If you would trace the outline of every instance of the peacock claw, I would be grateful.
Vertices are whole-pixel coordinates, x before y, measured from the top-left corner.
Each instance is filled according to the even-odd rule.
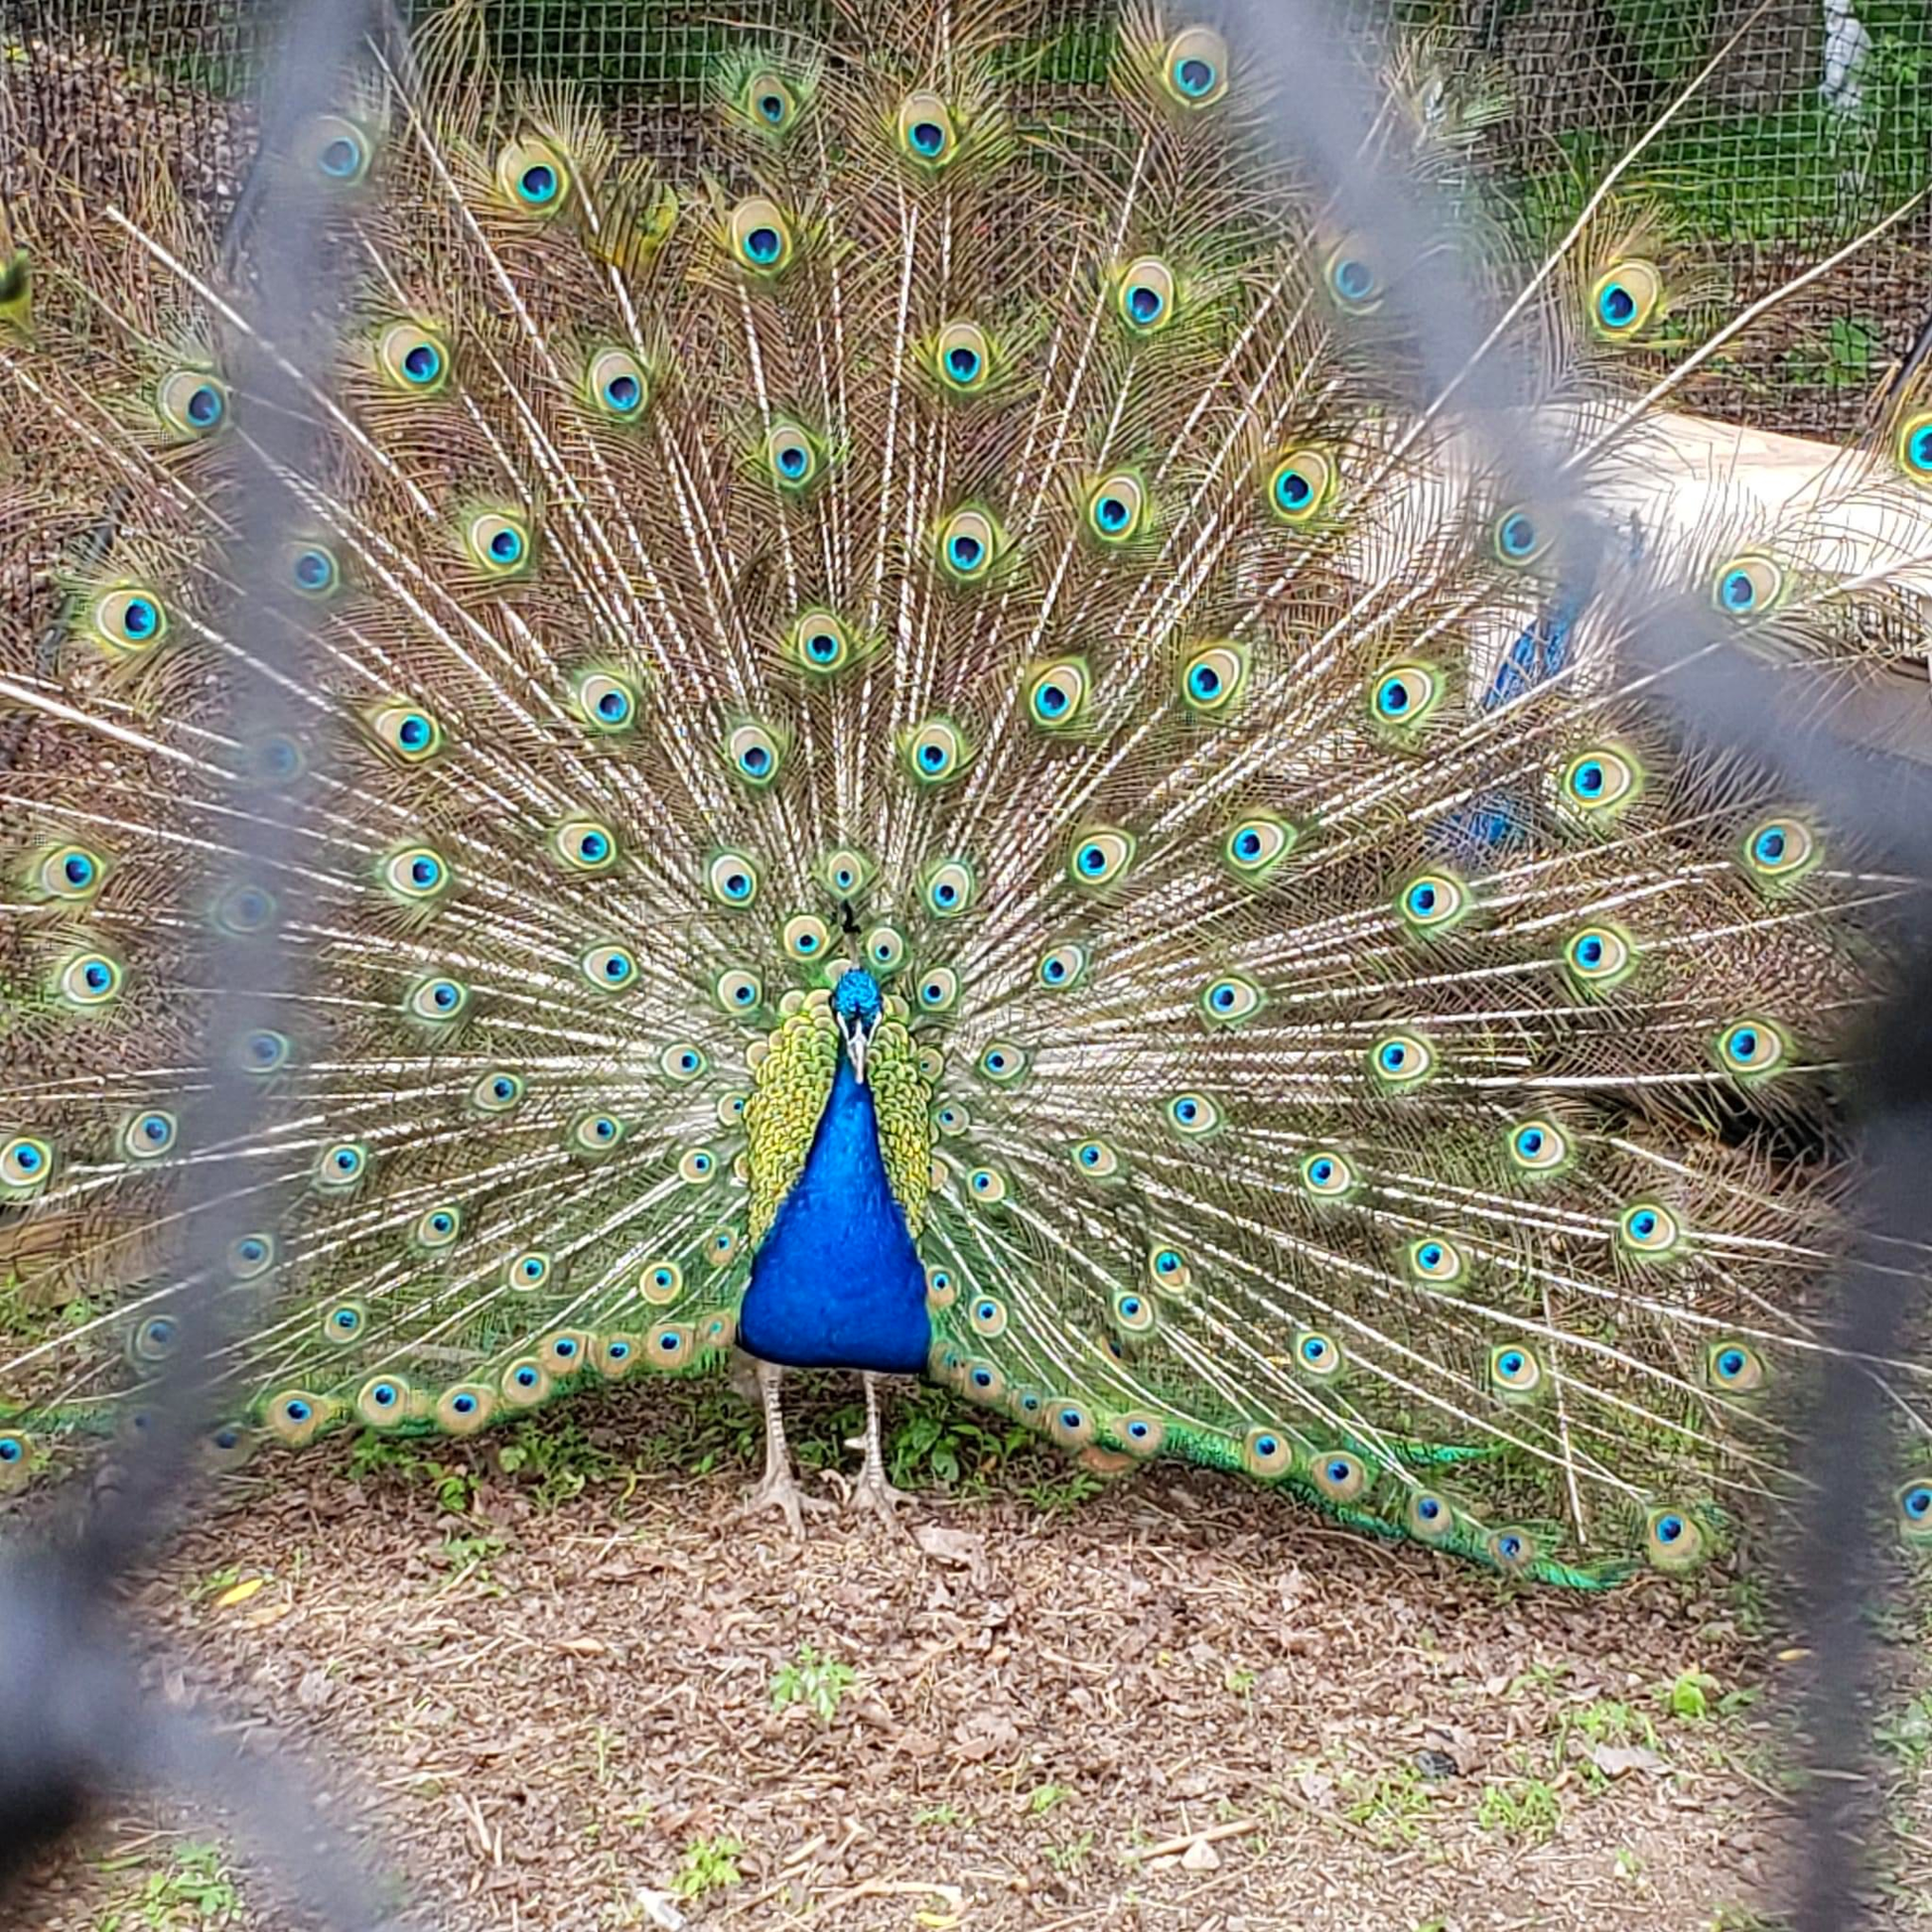
[[[896,1527],[901,1527],[897,1511],[898,1504],[912,1504],[916,1499],[911,1493],[898,1489],[888,1480],[883,1470],[869,1469],[863,1471],[852,1487],[847,1502],[847,1508],[864,1508]]]
[[[830,1499],[813,1495],[801,1490],[788,1470],[767,1473],[732,1515],[734,1523],[775,1509],[782,1513],[792,1536],[801,1542],[805,1537],[804,1513],[830,1513],[838,1506]]]

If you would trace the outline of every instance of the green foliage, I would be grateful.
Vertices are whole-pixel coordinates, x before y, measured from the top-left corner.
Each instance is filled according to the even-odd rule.
[[[1389,1850],[1417,1842],[1421,1820],[1431,1804],[1428,1789],[1415,1765],[1406,1764],[1365,1780],[1345,1775],[1344,1788],[1350,1795],[1342,1816],[1364,1831],[1378,1847]]]
[[[685,1846],[672,1884],[673,1892],[686,1900],[696,1900],[741,1882],[742,1874],[737,1860],[746,1850],[740,1840],[730,1836],[691,1840]]]
[[[1553,1837],[1563,1817],[1562,1799],[1551,1785],[1540,1778],[1525,1778],[1509,1784],[1493,1783],[1486,1787],[1476,1809],[1477,1828],[1527,1843],[1541,1843]]]
[[[1089,1829],[1071,1840],[1042,1848],[1041,1857],[1055,1870],[1064,1874],[1076,1873],[1084,1866],[1092,1851],[1095,1834]]]
[[[216,1845],[191,1842],[175,1847],[166,1868],[148,1873],[134,1896],[102,1913],[92,1932],[197,1932],[233,1923],[238,1917],[241,1901]],[[131,1869],[144,1863],[144,1857],[105,1861],[100,1868],[109,1872]]]
[[[1680,1673],[1660,1694],[1672,1716],[1693,1723],[1703,1723],[1710,1717],[1712,1700],[1721,1688],[1719,1681],[1707,1673],[1691,1670]]]
[[[1878,1746],[1896,1759],[1901,1770],[1916,1779],[1932,1759],[1932,1691],[1913,1697],[1901,1709],[1883,1715],[1873,1726],[1873,1737]]]
[[[835,1658],[821,1656],[810,1644],[800,1646],[792,1663],[778,1667],[770,1681],[770,1699],[773,1711],[782,1711],[794,1704],[803,1704],[824,1725],[830,1725],[845,1693],[857,1683],[857,1674],[852,1667]]]
[[[482,1477],[473,1469],[441,1461],[424,1452],[422,1441],[365,1431],[352,1439],[347,1455],[347,1473],[353,1481],[392,1481],[431,1489],[440,1507],[452,1515],[467,1515],[473,1506]]]
[[[1048,1782],[1034,1788],[1028,1794],[1025,1808],[1028,1814],[1035,1817],[1043,1816],[1074,1794],[1074,1787]]]
[[[512,1426],[497,1451],[498,1466],[508,1475],[524,1474],[535,1479],[530,1486],[538,1509],[546,1511],[579,1495],[591,1482],[609,1477],[619,1468],[618,1458],[588,1439],[577,1410],[562,1409],[522,1420]]]

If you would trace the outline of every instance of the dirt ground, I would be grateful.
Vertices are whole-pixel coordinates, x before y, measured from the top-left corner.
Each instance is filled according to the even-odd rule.
[[[1730,1574],[1584,1598],[1523,1589],[1420,1552],[1372,1547],[1236,1481],[1158,1466],[1095,1495],[1004,1466],[967,1496],[921,1493],[897,1533],[865,1517],[814,1518],[800,1547],[773,1521],[731,1525],[751,1431],[713,1428],[704,1453],[636,1453],[645,1419],[619,1400],[587,1418],[562,1412],[484,1449],[317,1452],[255,1463],[137,1592],[139,1615],[168,1645],[157,1683],[221,1715],[245,1749],[306,1747],[337,1819],[389,1876],[410,1926],[601,1932],[614,1927],[904,1929],[908,1932],[1478,1932],[1611,1924],[1623,1932],[1737,1932],[1776,1925],[1796,1668],[1761,1588]],[[143,1810],[109,1820],[37,1881],[19,1921],[56,1932],[180,1932],[286,1925],[269,1879],[231,1857],[210,1821]],[[1883,1729],[1879,1895],[1888,1924],[1932,1923],[1926,1769],[1932,1746],[1923,1611],[1883,1614],[1899,1685]]]

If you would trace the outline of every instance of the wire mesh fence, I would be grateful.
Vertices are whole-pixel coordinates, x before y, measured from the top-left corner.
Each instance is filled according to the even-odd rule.
[[[1932,182],[1932,14],[1917,0],[1353,0],[1344,11],[1365,59],[1379,59],[1394,34],[1422,39],[1462,69],[1493,69],[1503,110],[1482,132],[1478,152],[1494,198],[1533,243],[1562,233],[1610,165],[1689,88],[1628,179],[1715,263],[1728,301],[1741,310]],[[54,154],[76,182],[108,193],[128,168],[168,168],[186,200],[219,214],[234,195],[252,141],[248,86],[260,64],[262,10],[241,0],[20,0],[7,58],[7,139]],[[506,74],[580,82],[600,95],[624,138],[687,178],[717,162],[702,106],[720,52],[748,36],[810,42],[824,30],[830,0],[748,0],[725,11],[701,0],[482,0],[483,46]],[[1911,349],[1926,320],[1932,213],[1921,211],[1804,291],[1697,377],[1688,394],[1694,406],[1743,423],[1830,435],[1858,428],[1874,389]],[[1022,103],[1039,118],[1090,108],[1102,97],[1123,0],[1071,0],[1028,50]]]

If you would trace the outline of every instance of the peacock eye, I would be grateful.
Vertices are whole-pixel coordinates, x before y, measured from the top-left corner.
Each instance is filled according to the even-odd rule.
[[[1429,1043],[1414,1034],[1398,1033],[1382,1037],[1371,1046],[1369,1058],[1372,1071],[1381,1084],[1397,1087],[1411,1086],[1423,1080],[1434,1068],[1435,1054]]]
[[[1908,417],[1900,424],[1895,446],[1899,465],[1909,480],[1921,485],[1932,482],[1932,413],[1920,412]]]
[[[1506,1142],[1508,1158],[1517,1169],[1530,1173],[1548,1173],[1562,1166],[1570,1155],[1570,1143],[1562,1130],[1548,1120],[1540,1118],[1521,1123],[1508,1130]]]
[[[35,1136],[15,1135],[0,1145],[0,1199],[7,1193],[23,1194],[42,1188],[52,1175],[55,1163],[54,1151],[50,1143]]]
[[[1564,952],[1565,964],[1574,977],[1587,986],[1601,986],[1612,983],[1626,972],[1635,956],[1628,938],[1615,928],[1606,926],[1588,926],[1576,933],[1566,942]]]
[[[1184,30],[1168,43],[1163,62],[1163,80],[1173,98],[1187,110],[1198,110],[1218,102],[1226,92],[1229,64],[1228,48],[1222,36],[1207,27],[1197,26]]]
[[[124,970],[118,962],[105,953],[89,951],[70,958],[61,970],[57,982],[61,996],[73,1006],[85,1009],[98,1009],[113,1003],[124,989]]]
[[[861,946],[868,968],[878,976],[896,972],[905,957],[906,943],[903,934],[895,926],[883,924],[872,928],[862,937]]]
[[[407,763],[421,763],[436,756],[443,746],[443,732],[435,716],[424,708],[396,703],[374,713],[370,726],[377,741]]]
[[[1110,545],[1127,543],[1142,533],[1147,519],[1147,494],[1140,481],[1130,473],[1120,472],[1105,478],[1089,491],[1086,510],[1089,532],[1102,543]]]
[[[773,731],[759,723],[745,723],[735,728],[726,739],[725,756],[738,776],[754,786],[761,787],[768,784],[779,772],[782,748]]]
[[[931,1013],[949,1012],[957,1000],[959,988],[958,976],[952,969],[944,967],[930,967],[920,974],[917,991],[918,1002],[922,1010]]]
[[[1491,1387],[1498,1395],[1523,1396],[1536,1392],[1544,1381],[1542,1364],[1534,1352],[1522,1344],[1506,1343],[1491,1348],[1488,1359],[1488,1374]]]
[[[727,851],[716,855],[707,868],[707,886],[714,898],[726,906],[739,907],[750,905],[757,897],[759,881],[757,865],[743,853]]]
[[[976,881],[971,867],[959,859],[940,863],[927,876],[922,893],[927,908],[940,919],[956,916],[969,908],[974,897]]]
[[[715,984],[715,994],[720,1005],[728,1014],[743,1015],[754,1012],[760,1006],[762,999],[762,984],[759,975],[746,969],[733,969],[721,975]]]
[[[788,265],[794,244],[786,218],[774,203],[760,196],[742,201],[732,211],[727,225],[734,259],[744,268],[757,275],[775,275]]]
[[[819,455],[813,440],[795,424],[779,424],[767,433],[764,446],[764,460],[770,480],[782,490],[793,491],[804,489],[815,478],[819,467]]]
[[[1744,843],[1746,862],[1753,876],[1761,882],[1786,881],[1807,870],[1821,854],[1816,836],[1803,821],[1788,815],[1779,815],[1759,822],[1747,832]]]
[[[1120,878],[1131,864],[1136,850],[1135,840],[1127,832],[1103,827],[1090,832],[1076,842],[1069,857],[1068,873],[1075,884],[1087,888],[1103,887]]]
[[[1634,257],[1614,264],[1597,277],[1589,293],[1590,322],[1593,329],[1607,341],[1625,341],[1641,332],[1656,314],[1664,292],[1662,276],[1654,264]]]
[[[376,360],[383,377],[393,387],[408,395],[423,397],[439,393],[450,378],[452,359],[446,344],[437,333],[409,321],[392,323],[381,332],[376,343]]]
[[[1445,693],[1442,679],[1432,667],[1415,662],[1396,665],[1379,674],[1371,686],[1371,708],[1377,724],[1398,731],[1410,731],[1420,726],[1437,710]]]
[[[354,186],[365,177],[373,157],[373,145],[363,129],[345,117],[327,113],[313,118],[304,130],[299,150],[305,163],[328,189],[336,191]]]
[[[1200,1139],[1212,1133],[1222,1124],[1222,1114],[1218,1104],[1204,1095],[1192,1091],[1176,1094],[1167,1102],[1165,1110],[1167,1120],[1173,1131],[1184,1139]]]
[[[1351,237],[1338,245],[1327,258],[1324,279],[1333,300],[1346,314],[1359,315],[1371,314],[1380,304],[1385,292],[1383,277],[1371,250],[1360,237]]]
[[[641,361],[626,348],[607,348],[593,356],[585,372],[585,390],[592,406],[598,413],[617,422],[630,422],[641,414],[650,396],[649,378]]]
[[[329,1142],[323,1148],[318,1158],[316,1173],[317,1183],[326,1188],[340,1188],[351,1185],[363,1177],[369,1164],[367,1149],[360,1141],[342,1140]]]
[[[998,546],[998,532],[992,518],[980,509],[965,508],[955,512],[942,523],[939,534],[940,560],[947,574],[959,583],[971,583],[984,579],[994,562]]]
[[[161,641],[169,629],[169,611],[157,592],[144,587],[115,589],[97,597],[91,608],[90,624],[95,637],[112,655],[127,656],[148,651]]]
[[[1303,1161],[1301,1173],[1304,1183],[1311,1193],[1323,1197],[1337,1197],[1345,1193],[1353,1186],[1355,1177],[1351,1165],[1339,1153],[1323,1150],[1310,1155]]]
[[[1253,1018],[1262,1008],[1265,997],[1261,988],[1253,981],[1238,975],[1228,975],[1209,983],[1200,996],[1199,1009],[1203,1017],[1212,1025],[1219,1027],[1235,1027]]]
[[[966,767],[969,756],[967,744],[957,727],[945,720],[934,720],[921,727],[906,740],[903,759],[913,776],[924,783],[941,783],[958,776]]]
[[[1453,1243],[1439,1235],[1430,1235],[1410,1244],[1406,1254],[1410,1272],[1418,1281],[1435,1288],[1442,1288],[1459,1279],[1465,1267],[1463,1254]]]
[[[1528,566],[1546,553],[1552,540],[1550,530],[1527,507],[1517,506],[1505,511],[1495,522],[1493,538],[1495,553],[1502,562],[1513,567]]]
[[[828,675],[841,669],[852,660],[854,653],[849,633],[841,621],[829,612],[811,611],[797,619],[790,634],[790,650],[797,661],[810,673]]]
[[[1036,977],[1041,986],[1054,991],[1066,991],[1080,983],[1085,976],[1089,963],[1089,954],[1084,946],[1074,943],[1065,943],[1052,948],[1041,957],[1036,968]]]
[[[1717,609],[1727,617],[1740,621],[1762,616],[1776,605],[1783,589],[1784,575],[1782,569],[1768,558],[1748,556],[1734,559],[1721,567],[1715,579],[1713,597]]]
[[[797,112],[797,103],[790,87],[777,75],[768,71],[760,71],[752,76],[740,98],[741,109],[755,125],[772,133],[782,132],[792,124]]]
[[[1181,664],[1179,682],[1180,695],[1188,710],[1200,719],[1223,716],[1235,703],[1244,688],[1249,668],[1248,654],[1236,645],[1224,642],[1212,644],[1194,652]]]
[[[951,160],[957,148],[958,140],[951,114],[945,102],[936,93],[920,91],[908,96],[901,104],[897,119],[898,135],[903,152],[914,162],[926,167],[941,166]]]
[[[680,1082],[687,1082],[699,1078],[707,1068],[707,1057],[700,1046],[690,1042],[668,1045],[659,1056],[660,1067],[668,1077]]]
[[[253,1233],[239,1237],[228,1245],[227,1266],[232,1278],[238,1282],[257,1280],[274,1265],[277,1252],[275,1237],[266,1233]]]
[[[70,901],[78,901],[91,897],[98,890],[105,875],[106,861],[100,853],[79,844],[58,846],[38,862],[34,874],[40,890],[50,897]]]
[[[1137,335],[1153,335],[1171,323],[1175,310],[1176,284],[1172,269],[1159,257],[1149,255],[1132,260],[1122,275],[1118,295],[1119,314],[1129,331]]]
[[[964,394],[975,392],[985,386],[992,361],[991,347],[986,333],[975,324],[961,321],[950,324],[939,334],[934,350],[935,366],[941,381],[947,389]]]
[[[497,185],[511,207],[524,214],[549,218],[561,210],[569,198],[572,182],[570,170],[558,149],[541,138],[530,136],[509,143],[498,154],[495,171]]]
[[[1278,519],[1295,526],[1311,521],[1324,508],[1334,488],[1337,474],[1329,457],[1315,449],[1299,449],[1286,453],[1271,470],[1269,482],[1269,503]]]
[[[1602,748],[1585,752],[1572,759],[1565,767],[1561,780],[1562,797],[1573,809],[1587,813],[1618,808],[1634,797],[1641,785],[1638,769],[1632,760],[1616,750]]]
[[[506,1112],[515,1107],[523,1096],[524,1082],[521,1076],[503,1069],[495,1069],[483,1074],[471,1088],[471,1104],[483,1112],[492,1114]]]
[[[1460,881],[1448,873],[1436,872],[1423,875],[1405,886],[1398,896],[1398,911],[1405,923],[1418,932],[1440,931],[1455,923],[1467,906],[1467,893]]]
[[[781,943],[788,954],[808,963],[826,957],[830,949],[830,933],[825,921],[815,915],[800,914],[787,921],[781,931]]]
[[[471,997],[468,985],[444,974],[418,982],[405,997],[405,1011],[414,1019],[439,1025],[460,1019],[468,1009]]]
[[[211,436],[220,429],[228,414],[229,399],[226,385],[209,372],[193,369],[178,369],[165,374],[156,390],[156,409],[164,424],[176,437],[186,441],[199,441]]]
[[[1717,1054],[1720,1064],[1729,1073],[1748,1080],[1768,1074],[1781,1064],[1786,1055],[1788,1043],[1781,1030],[1769,1021],[1752,1018],[1737,1021],[1724,1028],[1717,1042]]]
[[[178,1132],[178,1121],[174,1114],[165,1110],[155,1109],[137,1113],[126,1122],[121,1133],[122,1150],[133,1161],[151,1160],[167,1153],[174,1147]]]
[[[605,945],[593,948],[582,957],[581,968],[590,985],[607,992],[621,992],[633,984],[637,974],[636,958],[629,949],[621,945]]]

